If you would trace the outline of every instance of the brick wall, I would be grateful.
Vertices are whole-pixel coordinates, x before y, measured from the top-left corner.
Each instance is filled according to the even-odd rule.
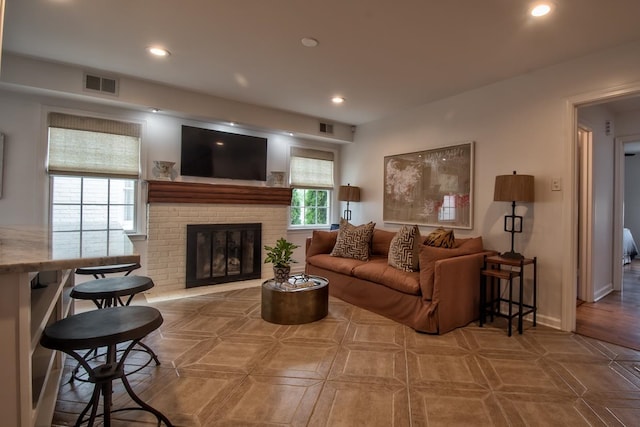
[[[287,236],[288,218],[288,207],[273,205],[242,205],[196,204],[153,203],[148,205],[148,239],[146,247],[146,274],[154,279],[155,286],[152,293],[158,293],[181,290],[185,289],[186,249],[186,225],[192,224],[262,223],[262,244],[273,244],[278,238]],[[270,264],[262,264],[262,278],[272,277]],[[260,259],[264,259],[264,250]]]

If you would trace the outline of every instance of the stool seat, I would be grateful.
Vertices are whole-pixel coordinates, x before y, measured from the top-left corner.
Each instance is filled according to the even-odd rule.
[[[164,322],[161,314],[156,308],[145,306],[119,306],[90,311],[70,316],[47,326],[44,330],[40,340],[42,346],[50,349],[62,351],[75,358],[87,373],[89,382],[94,383],[94,389],[90,400],[80,414],[75,426],[86,424],[93,427],[96,418],[101,394],[103,398],[102,408],[105,427],[111,425],[111,414],[119,411],[140,410],[152,413],[158,421],[158,426],[163,422],[168,426],[173,426],[166,416],[140,399],[133,390],[127,379],[127,375],[124,371],[124,364],[133,347],[139,343],[141,339],[158,328]],[[112,381],[120,378],[128,396],[139,406],[113,409],[113,388]],[[106,362],[92,367],[77,350],[95,349],[99,347],[106,347]],[[117,349],[118,344],[129,342],[123,352],[119,353]]]
[[[133,271],[140,268],[142,266],[138,263],[130,263],[126,264],[121,264],[101,266],[85,267],[76,269],[75,273],[81,275],[93,275],[97,279],[105,277],[105,274],[111,274],[125,272],[127,276]]]
[[[122,277],[117,277],[98,279],[76,285],[72,290],[70,294],[71,298],[86,300],[92,300],[99,308],[103,308],[105,304],[99,302],[106,302],[106,306],[115,305],[117,301],[122,305],[128,305],[135,294],[151,289],[154,285],[153,281],[148,277],[142,276],[124,276]],[[126,303],[122,302],[121,297],[128,296],[130,297]]]
[[[89,349],[104,346],[113,345],[131,340],[143,338],[156,329],[163,323],[163,319],[159,311],[153,307],[143,306],[130,306],[126,307],[113,307],[81,313],[63,319],[45,328],[41,341],[41,344],[45,347],[63,351]]]

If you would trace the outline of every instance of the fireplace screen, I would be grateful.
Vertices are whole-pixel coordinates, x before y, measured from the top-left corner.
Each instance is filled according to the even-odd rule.
[[[186,288],[260,278],[261,274],[261,224],[221,224],[187,225]]]

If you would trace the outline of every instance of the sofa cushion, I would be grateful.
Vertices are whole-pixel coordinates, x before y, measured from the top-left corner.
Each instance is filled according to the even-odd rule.
[[[370,243],[375,223],[371,222],[358,226],[354,226],[346,221],[342,220],[334,248],[331,252],[331,256],[338,257],[351,258],[365,261],[369,258],[370,252]]]
[[[329,231],[313,230],[311,242],[307,251],[307,257],[312,256],[318,254],[329,254],[332,250],[335,245],[338,233],[338,231]]]
[[[371,247],[371,255],[377,255],[388,256],[391,241],[396,234],[396,232],[378,229],[374,229],[372,238]]]
[[[419,270],[419,244],[420,236],[417,224],[412,226],[403,225],[393,238],[390,244],[388,256],[388,264],[397,269],[409,272]]]
[[[425,239],[423,244],[434,247],[449,248],[453,248],[455,243],[455,239],[453,230],[446,230],[443,228],[439,228],[431,232]]]
[[[364,280],[368,280],[401,292],[413,295],[420,295],[420,276],[418,272],[408,272],[402,271],[390,266],[386,258],[382,257],[375,257],[364,263],[357,266],[353,269],[353,276]]]
[[[482,237],[475,238],[471,238],[464,242],[459,247],[453,248],[443,248],[426,245],[421,245],[419,254],[420,274],[420,281],[425,299],[431,300],[433,295],[435,262],[439,260],[448,258],[476,253],[483,251]]]
[[[351,276],[355,268],[367,262],[351,258],[335,257],[328,254],[318,254],[307,258],[307,263],[320,268]]]
[[[461,248],[469,254],[474,253],[481,252],[484,250],[483,245],[482,236],[477,236],[479,237],[466,238],[459,242],[456,240],[455,248]]]

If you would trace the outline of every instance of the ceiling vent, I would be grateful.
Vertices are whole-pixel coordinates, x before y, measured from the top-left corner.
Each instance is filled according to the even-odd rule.
[[[118,80],[113,78],[101,76],[94,74],[84,73],[84,84],[83,86],[86,91],[98,92],[103,94],[116,95],[117,97],[118,91]]]
[[[319,125],[319,131],[320,133],[329,134],[333,134],[333,124],[326,123],[320,122]]]

